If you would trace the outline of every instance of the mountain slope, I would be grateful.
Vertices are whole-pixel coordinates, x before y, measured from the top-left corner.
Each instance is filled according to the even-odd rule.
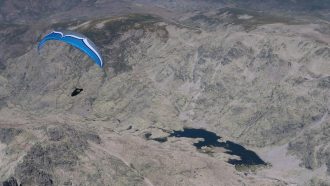
[[[25,25],[13,26],[16,33],[24,36],[31,30],[35,30],[35,37],[51,28],[70,29],[83,33],[99,46],[105,62],[105,69],[98,68],[90,59],[74,48],[58,42],[48,42],[39,55],[34,47],[28,45],[29,41],[23,42],[27,47],[21,52],[14,52],[8,56],[0,73],[1,126],[3,126],[1,151],[4,155],[2,162],[13,162],[8,166],[0,166],[0,180],[4,181],[12,176],[20,183],[54,185],[88,183],[98,185],[108,183],[130,185],[160,184],[169,185],[215,185],[219,183],[233,185],[246,184],[275,185],[323,183],[329,182],[330,166],[328,137],[329,123],[329,82],[330,36],[327,32],[328,24],[310,24],[306,21],[297,21],[263,13],[233,8],[225,8],[205,13],[200,11],[184,14],[176,21],[158,16],[139,14],[56,23],[45,27],[30,25],[28,32],[19,32]],[[194,141],[189,139],[169,138],[170,132],[184,127],[203,128],[218,134],[225,140],[234,141],[254,150],[273,166],[267,168],[257,167],[257,171],[240,172],[225,161],[234,157],[225,153],[221,149],[213,146],[211,155],[201,153],[191,146]],[[83,87],[84,91],[76,97],[69,96],[75,86]],[[169,140],[161,143],[145,139],[145,134]],[[278,166],[290,159],[294,165]],[[7,37],[12,37],[9,28],[3,28]],[[279,154],[283,159],[273,158]],[[266,153],[276,151],[275,155]]]

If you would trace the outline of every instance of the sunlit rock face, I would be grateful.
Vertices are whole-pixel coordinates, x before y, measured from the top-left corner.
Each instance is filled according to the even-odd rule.
[[[118,1],[86,1],[54,2],[43,6],[43,1],[28,6],[24,10],[13,1],[1,1],[0,32],[0,127],[0,180],[3,184],[42,185],[106,185],[200,185],[286,185],[290,184],[307,185],[320,185],[329,183],[330,165],[329,131],[330,121],[328,116],[330,79],[330,24],[326,22],[328,5],[321,1],[289,1],[284,3],[280,1],[261,2],[257,1],[239,1],[235,4],[225,1],[139,1],[134,2]],[[58,42],[48,42],[38,54],[36,49],[37,43],[44,34],[53,29],[72,30],[84,34],[96,44],[101,52],[105,66],[101,69],[79,50],[66,44]],[[171,136],[172,132],[184,128],[203,129],[216,136],[222,136],[211,145],[195,148],[192,144],[203,144],[200,138],[193,139]],[[242,162],[235,153],[226,152],[227,144],[235,144],[260,157],[263,165],[233,165],[227,162]],[[79,95],[72,97],[71,93],[77,88],[84,88]],[[286,11],[293,7],[297,7],[295,11]],[[14,8],[2,10],[3,6]]]

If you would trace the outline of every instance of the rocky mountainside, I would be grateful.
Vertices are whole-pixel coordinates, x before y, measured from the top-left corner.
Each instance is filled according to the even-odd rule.
[[[171,15],[169,8],[174,2],[152,3],[148,1],[117,1],[118,11],[117,15],[105,16],[105,9],[88,17],[76,19],[58,21],[61,16],[68,15],[79,6],[92,10],[97,6],[109,7],[111,3],[104,1],[70,1],[69,5],[62,7],[59,2],[49,4],[50,11],[41,19],[36,20],[29,7],[25,12],[13,1],[2,1],[2,7],[13,6],[19,11],[10,15],[0,9],[6,19],[16,21],[0,25],[0,132],[0,180],[3,184],[42,185],[288,185],[330,185],[330,121],[329,117],[330,59],[330,25],[325,19],[314,18],[279,16],[276,11],[269,13],[233,7],[223,7],[229,2],[202,2],[186,1]],[[192,146],[198,139],[172,137],[171,132],[185,128],[202,128],[222,136],[219,140],[234,142],[256,152],[268,165],[232,165],[227,161],[236,157],[224,148],[213,146],[197,149]],[[86,56],[76,49],[60,42],[49,42],[38,55],[36,44],[44,34],[53,29],[75,30],[89,37],[100,49],[106,65],[101,70]],[[16,22],[27,12],[34,24],[28,24]],[[70,95],[75,87],[83,87],[83,92],[74,98]],[[45,24],[45,17],[53,17],[55,21]],[[315,7],[319,11],[327,10],[328,6]],[[287,7],[294,5],[292,0],[288,5],[273,1]],[[309,7],[308,1],[304,1],[300,6]],[[29,6],[42,6],[41,2]],[[128,6],[130,11],[123,14]],[[218,5],[211,9],[212,3]]]

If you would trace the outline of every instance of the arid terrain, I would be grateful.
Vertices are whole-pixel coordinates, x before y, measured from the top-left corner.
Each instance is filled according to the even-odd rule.
[[[330,185],[330,21],[330,2],[326,0],[313,1],[301,0],[282,1],[230,0],[138,0],[134,1],[112,0],[33,1],[0,0],[0,182],[4,185],[143,185],[163,186],[186,185],[206,186],[233,185],[316,185]],[[57,41],[48,42],[38,54],[37,47],[39,40],[52,30],[71,30],[84,34],[97,45],[104,59],[104,67],[100,68],[87,56],[76,48]],[[71,93],[76,86],[84,89],[79,95],[72,97]]]

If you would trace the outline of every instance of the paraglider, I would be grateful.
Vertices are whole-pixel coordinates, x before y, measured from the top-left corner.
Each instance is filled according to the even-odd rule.
[[[69,31],[53,31],[44,37],[40,42],[38,46],[38,52],[42,48],[47,41],[52,40],[56,40],[64,42],[69,44],[79,49],[89,56],[98,66],[102,68],[103,66],[103,61],[99,51],[98,50],[93,42],[83,35],[75,32]]]
[[[71,31],[52,31],[44,37],[42,39],[39,43],[38,46],[38,51],[40,54],[40,49],[44,46],[47,41],[55,40],[63,42],[71,45],[77,48],[89,56],[94,62],[96,64],[101,68],[103,67],[103,61],[99,51],[93,42],[83,35],[82,34]],[[72,97],[76,96],[82,92],[84,90],[81,88],[75,88],[75,89],[71,94]]]

